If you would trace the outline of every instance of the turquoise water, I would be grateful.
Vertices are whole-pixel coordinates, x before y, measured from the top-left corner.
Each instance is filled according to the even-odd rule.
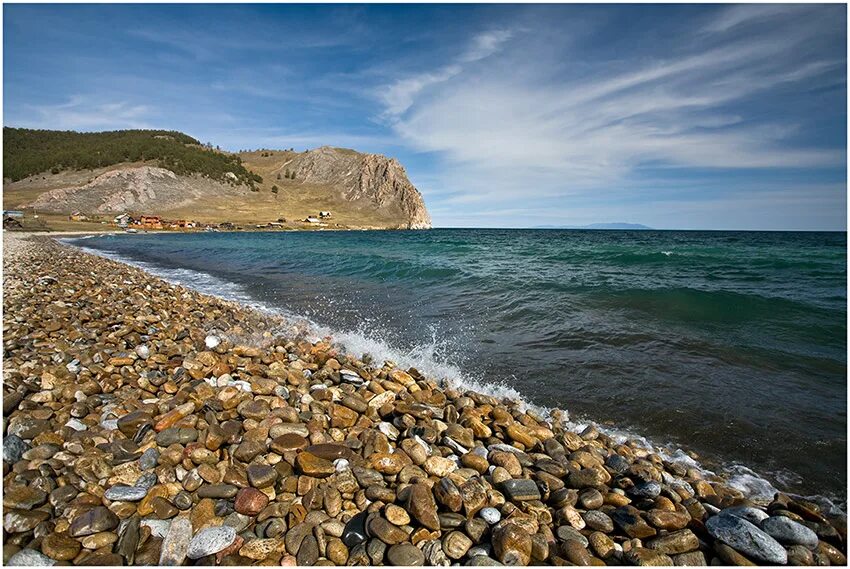
[[[846,234],[826,233],[506,230],[434,230],[419,232],[216,233],[176,235],[120,235],[85,239],[80,244],[131,260],[192,287],[298,315],[351,342],[353,348],[384,352],[440,375],[461,375],[476,383],[513,389],[535,405],[568,409],[572,416],[632,430],[660,443],[672,443],[701,454],[709,465],[745,465],[780,488],[806,494],[846,495]]]

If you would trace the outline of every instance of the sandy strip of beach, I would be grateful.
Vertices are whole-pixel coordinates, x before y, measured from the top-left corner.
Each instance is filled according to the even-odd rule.
[[[520,403],[447,386],[412,369],[343,352],[330,338],[311,340],[307,330],[281,318],[167,283],[137,268],[89,254],[49,238],[5,232],[3,238],[4,563],[12,565],[179,565],[184,564],[261,565],[549,565],[846,564],[846,522],[803,500],[779,494],[769,503],[755,503],[721,478],[684,463],[668,461],[636,441],[615,440],[592,426],[580,433],[566,430],[557,409],[544,418]]]

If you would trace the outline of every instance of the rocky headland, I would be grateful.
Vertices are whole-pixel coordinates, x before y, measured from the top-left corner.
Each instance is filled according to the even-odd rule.
[[[662,457],[635,440],[617,441],[592,426],[578,433],[566,429],[559,410],[543,418],[521,404],[448,385],[408,369],[342,352],[330,338],[315,340],[295,324],[159,280],[138,269],[81,252],[44,238],[4,235],[3,558],[6,565],[675,565],[846,565],[846,521],[804,500],[778,494],[768,503],[756,503],[719,477]]]

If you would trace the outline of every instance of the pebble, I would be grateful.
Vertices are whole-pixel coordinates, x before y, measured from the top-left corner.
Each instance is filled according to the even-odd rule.
[[[787,554],[783,547],[773,538],[751,523],[737,516],[721,514],[708,519],[705,525],[712,537],[724,543],[750,558],[770,564],[785,564],[787,560]]]
[[[504,481],[501,485],[501,489],[508,499],[512,501],[518,501],[539,500],[541,497],[539,489],[537,485],[534,481],[526,479],[511,479]]]
[[[498,523],[501,519],[501,514],[498,509],[491,507],[482,508],[479,512],[479,516],[483,519],[490,525],[494,525]]]
[[[235,542],[237,533],[234,528],[227,526],[218,526],[205,528],[198,532],[190,541],[186,555],[190,559],[197,559],[220,552]]]
[[[784,516],[773,516],[767,518],[762,521],[760,526],[763,531],[778,541],[783,544],[796,545],[801,545],[814,550],[818,544],[818,537],[816,533],[807,527]]]
[[[5,565],[10,566],[52,566],[56,564],[56,561],[33,549],[22,549],[22,550],[14,554],[6,561]]]
[[[114,529],[118,526],[119,519],[113,512],[102,506],[97,506],[76,517],[70,524],[69,533],[72,537],[80,537]]]
[[[386,557],[390,564],[396,566],[422,566],[425,562],[425,557],[420,549],[409,543],[404,543],[390,546],[386,553]]]
[[[25,441],[18,436],[13,434],[7,434],[3,439],[3,461],[10,463],[16,463],[20,461],[23,455],[30,447]]]
[[[151,278],[140,271],[39,239],[26,247],[26,270],[4,272],[4,535],[4,561],[34,555],[65,564],[356,565],[644,564],[710,565],[751,562],[845,564],[844,523],[825,515],[815,504],[779,494],[765,511],[720,477],[663,458],[636,440],[613,438],[595,426],[577,433],[512,401],[442,384],[416,370],[347,353],[327,339],[314,339],[306,328]],[[39,285],[39,276],[56,280]]]
[[[187,556],[193,535],[191,522],[186,517],[179,517],[172,520],[168,527],[162,543],[161,554],[159,560],[159,565],[170,566],[174,566],[181,565]],[[161,536],[161,532],[155,532]]]
[[[134,486],[113,486],[104,492],[104,497],[109,500],[116,501],[127,501],[134,502],[142,500],[147,494],[148,489],[144,487]]]

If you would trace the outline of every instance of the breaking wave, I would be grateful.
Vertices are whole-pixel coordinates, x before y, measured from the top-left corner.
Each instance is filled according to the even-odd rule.
[[[133,266],[170,283],[183,286],[204,294],[235,302],[267,314],[281,317],[293,324],[306,325],[306,336],[313,340],[328,338],[335,344],[356,357],[368,355],[376,362],[392,361],[403,368],[414,368],[446,385],[495,397],[517,401],[522,409],[529,409],[544,417],[550,417],[552,409],[534,404],[507,382],[472,375],[451,362],[444,356],[447,340],[440,340],[436,330],[431,330],[431,342],[424,342],[407,349],[396,346],[365,328],[350,330],[335,329],[316,322],[308,317],[256,299],[250,294],[245,286],[202,271],[185,268],[169,268],[124,256],[113,250],[86,247],[80,241],[86,238],[75,237],[56,240],[80,249],[84,252]],[[571,417],[568,409],[561,409],[565,418],[563,427],[578,433],[592,425],[617,442],[634,441],[644,448],[655,452],[666,460],[683,464],[707,474],[716,473],[691,457],[684,449],[672,444],[662,444],[640,435],[628,428],[615,428],[580,417]],[[772,482],[742,464],[723,464],[718,470],[727,476],[728,484],[741,491],[754,501],[767,504],[779,490]],[[821,505],[827,512],[844,514],[846,507],[841,498],[816,495],[802,497]],[[772,477],[781,485],[784,478],[793,473],[773,473]]]

